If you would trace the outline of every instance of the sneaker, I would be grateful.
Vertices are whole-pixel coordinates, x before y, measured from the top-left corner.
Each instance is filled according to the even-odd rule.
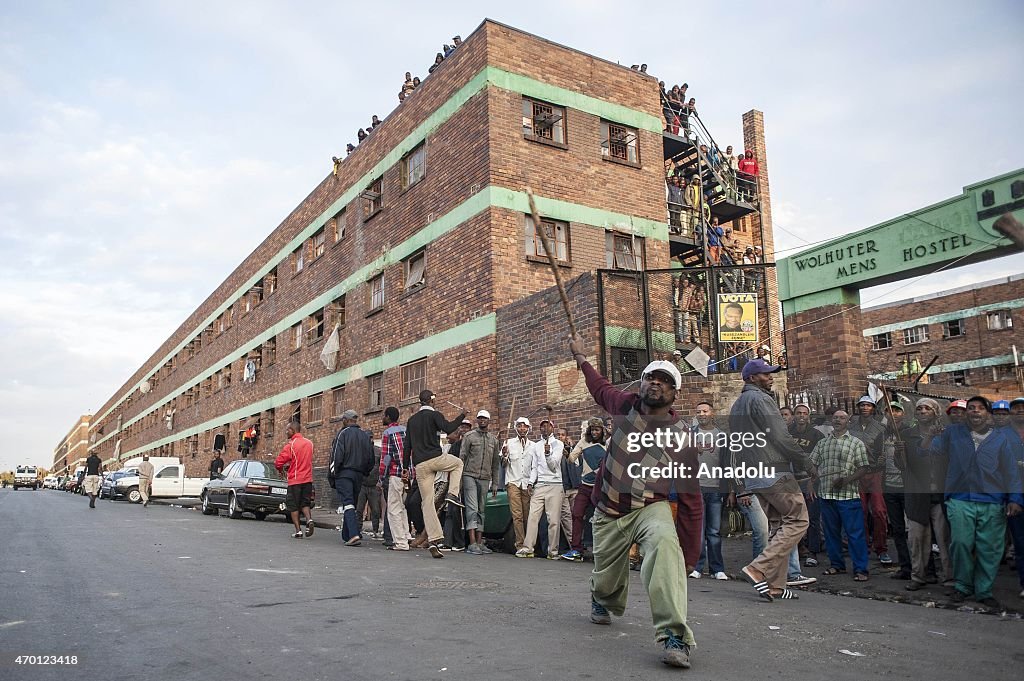
[[[428,544],[428,549],[434,559],[444,559],[444,555],[440,549],[439,545],[435,543]]]
[[[476,544],[470,544],[465,550],[466,555],[483,555],[479,548]]]
[[[891,579],[897,580],[901,580],[905,581],[911,579],[911,573],[908,571],[900,570],[895,573],[891,575]]]
[[[311,537],[314,533],[315,525],[313,520],[310,517],[307,521],[305,529],[305,537]]]
[[[407,546],[399,546],[394,544],[390,544],[392,545],[385,547],[389,550],[400,551],[410,551],[410,548]]]
[[[945,580],[942,584],[943,587],[952,588],[956,587],[956,580],[952,579],[948,579],[950,580]]]
[[[561,555],[562,559],[575,562],[582,562],[583,558],[582,553],[577,550],[571,550]]]
[[[688,576],[693,579],[698,579],[702,578],[702,573],[699,571],[695,570],[690,573],[689,574]]]
[[[725,581],[729,580],[728,575],[723,571],[719,571],[714,574],[714,579],[716,580]]]
[[[291,535],[293,539],[300,539],[304,537],[304,536],[303,532],[299,531],[301,532],[296,532]]]
[[[520,549],[516,552],[515,557],[520,558],[534,558],[534,551],[525,547]]]
[[[890,556],[887,552],[880,553],[878,556],[879,563],[884,566],[891,566],[894,562]]]
[[[553,553],[546,556],[547,560],[560,560],[561,556],[557,553]]]
[[[795,575],[787,579],[786,586],[789,587],[794,587],[805,586],[816,583],[817,579],[813,577],[808,577],[801,574],[799,575]]]
[[[463,546],[452,546],[451,549],[452,552],[462,552],[466,551],[467,547]]]
[[[998,601],[992,597],[988,597],[977,602],[982,605],[988,608],[1001,611],[1002,607]]]
[[[632,571],[640,571],[641,567],[642,560],[630,559],[629,564],[629,569]]]
[[[815,557],[809,556],[804,561],[804,567],[818,567],[818,561]]]
[[[461,508],[464,508],[464,504],[459,496],[454,494],[448,494],[446,497],[446,503],[452,504]]]
[[[447,543],[440,542],[442,543],[437,543],[436,545],[439,550],[443,552],[449,552],[453,551],[451,546],[446,544]]]
[[[489,549],[484,543],[481,542],[476,545],[482,554],[492,554],[493,550]]]
[[[675,667],[684,668],[690,668],[689,653],[689,645],[685,644],[681,639],[670,632],[666,631],[667,637],[663,642],[664,651],[660,659],[664,664]]]
[[[911,580],[904,588],[908,591],[916,591],[924,588],[925,584],[921,582],[915,580]]]
[[[611,618],[609,612],[605,607],[598,603],[592,598],[592,603],[590,619],[593,623],[598,624],[607,625],[611,623]]]
[[[361,535],[356,535],[345,542],[345,545],[350,547],[359,546],[361,543]]]

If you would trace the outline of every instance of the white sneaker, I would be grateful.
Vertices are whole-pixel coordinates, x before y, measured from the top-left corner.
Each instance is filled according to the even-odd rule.
[[[699,579],[702,577],[702,573],[696,570],[695,570],[687,575],[691,578],[695,579]]]
[[[806,586],[817,582],[817,578],[805,576],[801,574],[788,579],[786,585],[791,587]]]
[[[714,579],[724,581],[730,580],[729,579],[728,575],[724,572],[722,570],[714,574]]]

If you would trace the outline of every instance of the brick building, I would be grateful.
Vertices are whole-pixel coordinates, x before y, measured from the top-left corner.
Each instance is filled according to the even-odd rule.
[[[52,464],[50,468],[53,475],[70,475],[78,465],[84,465],[85,460],[88,456],[88,448],[89,428],[91,416],[87,414],[80,417],[72,428],[62,440],[55,449]]]
[[[665,179],[667,165],[719,176],[696,151],[698,138],[667,134],[659,83],[653,77],[486,20],[286,217],[99,410],[89,429],[89,443],[106,462],[148,452],[183,457],[189,475],[202,475],[218,436],[226,439],[229,461],[241,450],[241,432],[255,425],[260,437],[245,446],[247,456],[267,457],[279,451],[287,418],[297,416],[315,446],[317,466],[323,466],[341,412],[354,407],[378,436],[384,406],[399,405],[403,420],[416,408],[419,390],[430,387],[449,418],[457,410],[448,403],[493,410],[503,422],[514,398],[520,414],[543,402],[556,403],[583,384],[566,373],[564,330],[544,331],[530,320],[561,312],[549,291],[553,278],[535,238],[525,189],[532,188],[567,281],[584,281],[590,272],[605,268],[629,275],[639,269],[704,268],[702,242],[692,234],[669,234]],[[725,223],[732,221],[741,240],[771,253],[767,175],[757,177],[761,213],[734,195],[707,196],[713,213]],[[744,115],[744,140],[765,169],[763,124],[760,111]],[[581,329],[591,338],[601,337],[593,296],[581,303]],[[324,352],[338,328],[338,351]]]
[[[864,309],[862,313],[863,332],[868,369],[875,379],[910,381],[935,357],[935,362],[928,371],[927,380],[932,386],[963,387],[966,391],[952,390],[951,394],[970,393],[1011,398],[1024,394],[1024,376],[1019,367],[1024,344],[1024,274],[944,291]]]

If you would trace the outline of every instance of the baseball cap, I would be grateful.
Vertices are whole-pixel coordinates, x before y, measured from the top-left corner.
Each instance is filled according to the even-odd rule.
[[[660,371],[670,376],[674,382],[674,388],[678,390],[681,388],[682,377],[677,367],[669,361],[663,360],[655,360],[647,365],[644,369],[641,375],[642,377],[648,374],[656,371]]]
[[[471,421],[467,419],[463,419],[461,422],[462,425],[472,426],[473,425]]]
[[[993,402],[991,406],[993,411],[998,410],[1010,410],[1010,402],[1006,400],[999,400],[994,402]]]
[[[1018,404],[1024,404],[1024,397],[1018,397],[1010,401],[1010,405],[1012,406]]]
[[[342,419],[358,419],[359,417],[358,413],[354,410],[350,409],[345,411],[342,415]]]
[[[869,396],[865,395],[858,400],[857,405],[866,403],[874,405],[877,403]]]
[[[781,366],[774,366],[769,364],[764,360],[760,358],[756,358],[747,362],[744,366],[741,373],[743,379],[745,380],[754,375],[768,373],[775,373],[781,370]]]
[[[680,357],[682,356],[682,352],[678,349],[673,352],[673,356]]]
[[[947,416],[953,408],[960,408],[966,410],[967,406],[967,401],[962,399],[951,401],[946,411]]]
[[[889,407],[892,409],[897,409],[904,412],[904,408],[901,403],[893,401],[895,402],[889,402]]]
[[[477,414],[477,418],[483,417],[488,419],[492,418],[487,410],[480,410]]]
[[[527,417],[520,417],[515,420],[515,425],[524,424],[528,426],[529,427],[531,427],[531,423]]]

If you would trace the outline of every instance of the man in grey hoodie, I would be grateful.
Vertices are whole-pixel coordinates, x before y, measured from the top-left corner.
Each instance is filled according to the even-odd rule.
[[[736,462],[748,466],[762,465],[768,470],[763,477],[746,475],[742,494],[755,493],[769,520],[769,540],[762,553],[741,570],[761,597],[768,601],[797,599],[797,595],[786,587],[789,557],[809,526],[809,516],[801,489],[791,470],[807,471],[813,478],[817,471],[798,443],[789,432],[774,396],[770,392],[774,374],[781,369],[759,358],[747,362],[742,371],[744,386],[730,413],[730,431],[734,442],[743,443]]]

